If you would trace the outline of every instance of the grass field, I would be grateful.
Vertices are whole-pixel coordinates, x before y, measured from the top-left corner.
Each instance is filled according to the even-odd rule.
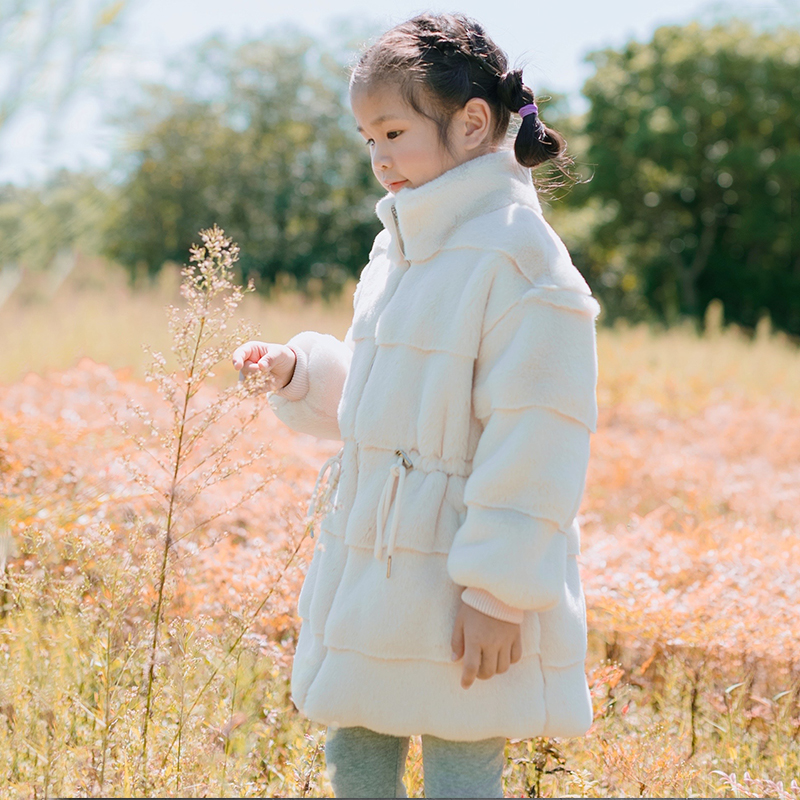
[[[318,468],[338,447],[285,429],[258,397],[230,393],[236,374],[223,362],[190,399],[198,445],[181,467],[192,481],[170,485],[177,418],[159,380],[145,382],[149,358],[141,345],[167,351],[171,340],[163,307],[178,300],[176,279],[134,291],[99,261],[81,260],[67,276],[26,278],[0,309],[0,738],[0,796],[330,796],[323,758],[324,730],[298,716],[289,698],[288,679],[297,631],[296,598],[315,542],[307,534],[305,510]],[[661,332],[644,326],[598,330],[600,418],[581,515],[583,536],[581,560],[590,624],[589,674],[595,709],[594,725],[584,739],[509,741],[506,766],[506,796],[800,796],[800,658],[797,577],[800,560],[800,351],[763,325],[752,339],[710,312],[703,336],[687,326]],[[247,295],[238,315],[254,321],[264,339],[281,342],[305,327],[343,336],[350,319],[352,288],[331,305],[284,293],[268,303]],[[406,780],[409,796],[422,796],[422,766],[417,739],[412,741]],[[169,527],[174,542],[165,561],[164,534]],[[243,502],[222,517],[232,499]]]

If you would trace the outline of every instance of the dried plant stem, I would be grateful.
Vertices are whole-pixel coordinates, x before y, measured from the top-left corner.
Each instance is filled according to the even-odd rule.
[[[227,782],[227,772],[231,741],[231,735],[233,728],[233,724],[238,685],[239,671],[241,652],[237,654],[236,663],[234,671],[234,680],[230,704],[229,719],[224,739],[224,758],[222,770],[222,792],[224,793]]]
[[[177,752],[176,774],[175,778],[176,794],[180,788],[181,766],[182,731],[183,727],[185,700],[185,687],[183,679],[181,683],[180,707],[179,722],[178,720],[179,732]]]
[[[690,726],[691,738],[690,751],[687,758],[692,758],[696,754],[698,741],[697,732],[697,719],[700,695],[700,683],[704,662],[701,661],[699,665],[690,671]]]
[[[300,786],[300,791],[298,797],[305,798],[310,790],[313,771],[316,762],[322,748],[321,739],[318,737],[313,750],[307,762],[305,771],[302,774],[302,782]],[[310,720],[306,727],[304,738],[307,740],[311,738],[307,731],[310,726]]]
[[[148,771],[147,763],[148,725],[151,712],[156,659],[163,605],[169,555],[172,544],[172,534],[175,516],[177,491],[180,470],[183,460],[182,448],[185,434],[190,400],[193,394],[192,390],[197,358],[200,351],[203,330],[205,326],[206,314],[200,318],[190,367],[188,371],[178,434],[170,488],[164,543],[159,578],[156,607],[153,619],[153,632],[148,669],[146,699],[142,731],[142,773],[145,795],[147,791]],[[206,294],[206,312],[209,298]]]
[[[7,565],[3,560],[0,571],[0,619],[5,618],[8,612],[7,605],[9,601],[9,593],[8,589],[9,583]]]
[[[7,523],[4,519],[0,518],[0,619],[5,618],[8,612],[7,604],[9,603],[9,588],[8,557],[11,550],[11,538]]]
[[[232,269],[240,251],[218,227],[199,232],[204,244],[191,249],[190,264],[182,270],[181,294],[186,307],[168,306],[168,320],[172,338],[172,351],[178,358],[179,370],[171,372],[163,355],[152,351],[152,365],[147,374],[147,381],[155,381],[160,394],[170,405],[171,419],[165,426],[154,421],[146,409],[132,402],[127,406],[147,432],[146,437],[129,430],[126,423],[122,427],[140,451],[160,468],[155,477],[127,461],[133,480],[159,498],[159,508],[163,518],[163,542],[157,546],[152,567],[155,600],[150,613],[153,628],[142,645],[146,652],[143,713],[140,726],[141,742],[138,790],[146,795],[155,778],[150,774],[152,742],[151,724],[156,700],[156,669],[163,641],[170,635],[165,629],[168,601],[167,577],[176,567],[175,551],[177,542],[237,507],[263,488],[263,481],[242,494],[235,503],[224,503],[224,508],[207,516],[187,532],[185,514],[202,492],[231,478],[264,456],[264,447],[232,461],[233,448],[246,426],[254,421],[260,408],[253,408],[214,444],[211,430],[260,387],[256,385],[238,386],[195,408],[200,391],[213,370],[240,342],[254,337],[251,326],[242,323],[229,331],[230,320],[245,293],[255,290],[251,283],[245,289],[234,284]],[[192,710],[186,712],[182,690],[177,737],[170,743],[168,755],[177,739],[179,752],[175,788],[181,785],[180,758],[184,744],[183,727]],[[162,462],[157,454],[163,449],[166,454]],[[157,443],[156,449],[150,446],[149,439]]]
[[[109,619],[106,631],[105,686],[104,709],[104,723],[103,727],[101,764],[99,782],[100,793],[102,794],[104,785],[105,773],[108,747],[110,716],[111,684],[111,620]]]

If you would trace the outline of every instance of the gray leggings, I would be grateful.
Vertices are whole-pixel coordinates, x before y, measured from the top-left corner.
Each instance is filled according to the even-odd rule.
[[[363,727],[347,727],[327,730],[325,752],[328,774],[336,798],[385,798],[408,797],[402,780],[409,746],[409,737],[397,737],[378,733]],[[502,780],[506,739],[502,737],[470,742],[445,740],[426,734],[422,736],[422,747],[425,796],[429,798],[492,798],[503,797]]]

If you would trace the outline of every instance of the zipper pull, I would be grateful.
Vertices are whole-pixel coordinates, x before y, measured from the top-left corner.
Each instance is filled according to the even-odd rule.
[[[405,254],[404,245],[401,232],[400,231],[398,215],[397,213],[395,204],[392,204],[391,208],[392,214],[393,219],[395,224],[397,235],[398,244],[403,258],[407,260]]]

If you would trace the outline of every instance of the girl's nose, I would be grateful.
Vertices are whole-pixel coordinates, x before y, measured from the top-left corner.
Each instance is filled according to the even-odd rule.
[[[376,145],[372,149],[372,166],[374,171],[378,173],[389,168],[390,166],[390,160],[387,153]]]

